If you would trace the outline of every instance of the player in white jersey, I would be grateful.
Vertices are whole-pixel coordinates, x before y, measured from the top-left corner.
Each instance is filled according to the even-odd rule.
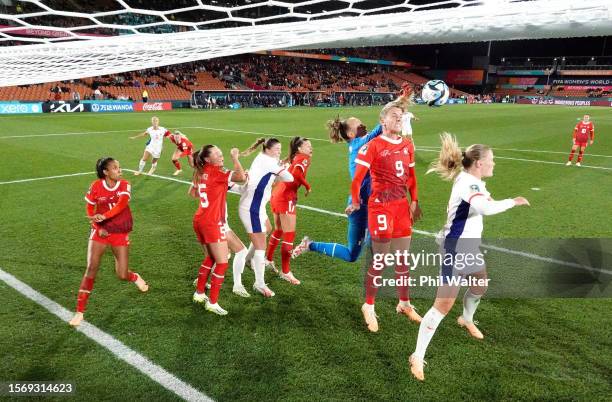
[[[411,372],[420,381],[424,380],[423,366],[426,349],[440,322],[451,309],[460,290],[460,284],[456,279],[469,278],[473,284],[466,290],[463,300],[463,313],[457,320],[459,325],[466,328],[471,336],[478,339],[483,339],[483,335],[474,323],[473,317],[482,296],[487,288],[487,273],[483,256],[479,248],[483,227],[483,216],[501,213],[515,206],[530,205],[524,197],[494,201],[487,190],[483,179],[492,176],[495,164],[493,152],[488,146],[480,144],[472,145],[462,152],[455,138],[447,133],[441,136],[442,146],[438,160],[433,162],[429,172],[436,172],[445,180],[454,180],[447,211],[447,222],[438,237],[440,241],[443,264],[441,268],[440,278],[442,285],[438,287],[434,305],[423,317],[419,329],[416,350],[410,357]]]
[[[419,119],[412,113],[408,111],[405,111],[402,116],[402,133],[401,131],[402,136],[412,136],[413,132],[412,127],[412,121],[418,121]]]
[[[151,156],[152,160],[152,164],[148,173],[149,175],[153,174],[156,169],[158,160],[159,160],[162,151],[164,138],[171,135],[170,131],[169,131],[163,127],[159,126],[159,119],[157,116],[153,116],[151,120],[152,126],[140,134],[129,138],[131,139],[135,139],[147,136],[151,137],[147,143],[142,157],[139,163],[138,171],[133,174],[140,175],[143,171],[147,161]]]
[[[248,155],[262,145],[262,151],[257,155],[248,171],[248,182],[243,186],[239,203],[239,216],[250,238],[254,251],[251,265],[255,274],[255,283],[253,288],[265,297],[271,297],[275,294],[269,289],[264,280],[265,262],[265,250],[267,245],[266,234],[270,227],[266,211],[266,206],[271,197],[271,189],[275,180],[287,182],[293,181],[293,177],[279,162],[281,151],[281,142],[274,138],[266,139],[262,137],[240,155]]]

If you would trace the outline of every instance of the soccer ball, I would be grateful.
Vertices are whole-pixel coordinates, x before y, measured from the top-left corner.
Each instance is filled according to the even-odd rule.
[[[422,100],[429,106],[441,106],[445,104],[448,100],[450,93],[449,89],[446,83],[441,80],[431,80],[426,83],[423,87],[421,95]]]

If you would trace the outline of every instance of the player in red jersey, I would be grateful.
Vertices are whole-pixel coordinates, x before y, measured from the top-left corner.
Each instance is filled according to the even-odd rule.
[[[96,171],[99,179],[93,182],[85,197],[87,204],[87,215],[91,222],[92,228],[88,244],[87,267],[80,286],[77,301],[76,314],[69,323],[73,326],[78,326],[83,319],[87,303],[100,265],[101,258],[109,245],[115,257],[115,271],[119,279],[134,282],[141,292],[148,291],[148,285],[137,273],[130,271],[128,267],[129,247],[129,232],[131,232],[133,223],[130,209],[128,205],[131,195],[131,186],[127,181],[121,179],[121,170],[119,162],[112,158],[108,157],[97,160]]]
[[[577,161],[575,166],[580,166],[583,158],[584,151],[590,138],[590,145],[593,145],[595,135],[594,126],[590,119],[590,115],[585,114],[582,121],[581,121],[575,126],[573,134],[573,145],[571,151],[569,155],[569,159],[566,165],[570,166],[572,162],[576,149],[580,148],[579,149],[579,153]]]
[[[303,185],[306,190],[305,197],[311,192],[311,186],[306,180],[307,171],[310,165],[313,148],[310,141],[303,137],[294,137],[290,143],[290,156],[283,162],[291,164],[288,170],[295,179],[291,182],[281,182],[277,184],[273,191],[271,199],[271,205],[274,218],[275,229],[270,238],[267,249],[266,258],[275,270],[273,261],[276,248],[282,239],[281,253],[282,269],[280,277],[294,285],[299,285],[300,281],[294,276],[290,269],[290,261],[293,249],[293,242],[295,237],[296,219],[296,207],[298,196],[298,189]]]
[[[380,117],[383,133],[360,148],[356,161],[357,167],[351,187],[352,202],[345,211],[349,214],[360,209],[360,185],[369,170],[371,176],[372,188],[368,203],[368,227],[372,240],[373,262],[365,277],[366,301],[361,308],[368,328],[372,332],[378,332],[377,317],[374,310],[374,303],[383,270],[376,261],[392,252],[398,251],[403,254],[409,250],[412,231],[412,222],[420,219],[421,213],[418,202],[415,172],[414,147],[411,139],[401,136],[403,108],[399,102],[390,102],[381,110]],[[413,321],[420,322],[421,318],[410,303],[408,285],[409,267],[397,261],[395,271],[399,301],[395,311],[406,315]],[[411,201],[408,201],[407,192],[409,192]]]
[[[233,148],[230,152],[234,166],[234,171],[229,171],[223,167],[224,158],[220,149],[213,145],[205,145],[193,155],[195,168],[193,183],[189,193],[200,200],[198,209],[193,218],[193,226],[197,237],[202,246],[204,252],[207,256],[200,267],[199,272],[196,291],[193,297],[194,302],[205,302],[206,310],[219,315],[226,315],[227,311],[220,307],[217,302],[220,290],[228,264],[228,240],[226,234],[226,197],[230,182],[239,183],[246,181],[246,175],[239,161],[239,149]],[[212,270],[211,287],[207,296],[205,292],[205,285]]]
[[[177,147],[172,156],[172,163],[176,166],[176,171],[172,174],[176,176],[183,172],[182,171],[181,166],[179,159],[183,157],[187,157],[190,167],[194,168],[193,157],[193,145],[191,141],[181,132],[179,130],[175,130],[173,134],[167,132],[165,136],[169,138]]]

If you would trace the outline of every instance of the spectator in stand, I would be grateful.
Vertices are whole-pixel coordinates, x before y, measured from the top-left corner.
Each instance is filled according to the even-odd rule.
[[[142,95],[142,100],[145,104],[148,100],[148,96],[149,98],[148,91],[146,90],[147,89],[143,90]]]
[[[71,96],[72,97],[72,101],[77,103],[80,102],[80,94],[77,89],[74,89]]]

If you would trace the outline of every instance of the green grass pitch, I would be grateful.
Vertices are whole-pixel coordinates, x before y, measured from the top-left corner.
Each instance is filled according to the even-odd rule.
[[[293,262],[293,271],[303,284],[295,288],[267,272],[267,280],[277,296],[268,301],[254,295],[245,301],[232,294],[230,268],[219,302],[230,314],[220,318],[191,303],[192,283],[202,256],[190,223],[198,202],[187,196],[188,185],[153,177],[124,175],[133,186],[131,206],[135,220],[129,265],[150,283],[150,292],[141,295],[132,284],[121,283],[114,277],[112,255],[106,254],[88,306],[87,320],[215,400],[610,400],[612,355],[610,299],[484,298],[477,313],[486,340],[477,343],[455,324],[460,301],[441,325],[428,350],[425,384],[411,378],[407,359],[415,345],[418,327],[394,312],[395,299],[382,297],[376,305],[381,329],[376,335],[368,333],[361,319],[361,263],[348,264],[309,252]],[[524,195],[533,205],[486,218],[484,236],[506,238],[612,238],[610,207],[612,192],[612,116],[607,108],[536,107],[527,105],[456,105],[437,108],[413,107],[420,120],[414,123],[419,191],[424,217],[414,228],[435,233],[443,224],[451,185],[424,173],[436,154],[439,132],[455,133],[463,146],[478,142],[495,146],[496,169],[486,188],[498,199]],[[95,160],[109,154],[120,161],[123,168],[136,169],[145,141],[127,139],[150,125],[151,114],[56,114],[0,117],[0,182],[85,172],[93,174],[0,185],[0,267],[71,311],[85,266],[88,228],[83,197],[93,178]],[[0,380],[71,380],[77,384],[76,400],[177,400],[174,395],[0,281]],[[313,139],[314,153],[308,179],[314,192],[299,203],[335,212],[343,212],[349,188],[346,145],[326,142],[325,121],[337,115],[356,116],[373,129],[380,108],[297,109],[193,111],[181,110],[159,113],[162,127],[180,129],[198,146],[214,142],[228,155],[230,147],[245,148],[261,134],[280,136],[286,151],[290,136],[301,135]],[[345,241],[346,219],[302,209],[298,213],[297,241],[304,235],[326,241]],[[596,143],[586,151],[583,168],[565,167],[573,127],[584,112],[590,113],[596,128]],[[237,216],[237,196],[228,195],[230,225],[244,241],[246,236]],[[167,141],[156,174],[169,177],[174,169],[169,159],[174,147]],[[423,314],[433,304],[431,297],[412,301]],[[506,256],[496,265],[510,271],[517,257]],[[249,287],[254,275],[246,268],[243,282]],[[188,168],[180,179],[190,180]],[[502,275],[492,267],[490,276]]]

